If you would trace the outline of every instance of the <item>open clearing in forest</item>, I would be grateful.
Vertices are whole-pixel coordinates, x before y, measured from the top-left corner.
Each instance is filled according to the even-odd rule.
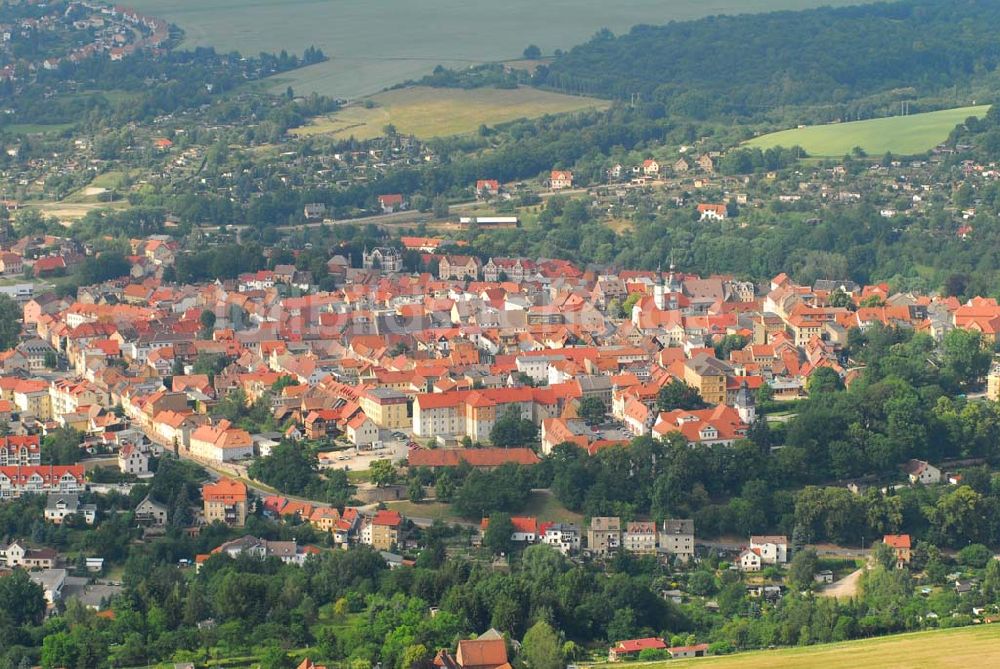
[[[954,128],[970,116],[983,117],[990,105],[979,105],[917,114],[804,127],[766,134],[748,141],[745,145],[764,149],[777,146],[789,147],[800,146],[812,157],[839,157],[848,153],[855,147],[860,147],[872,156],[880,156],[887,152],[897,155],[911,155],[926,152],[945,140]]]
[[[606,108],[610,103],[601,100],[553,93],[526,87],[514,89],[483,88],[471,90],[411,87],[384,92],[368,98],[376,105],[369,108],[363,104],[355,103],[333,114],[315,119],[312,123],[293,131],[299,135],[329,135],[341,138],[367,139],[381,135],[385,126],[391,124],[402,134],[412,134],[422,139],[472,133],[482,125],[493,125],[521,118],[529,118],[595,108]]]

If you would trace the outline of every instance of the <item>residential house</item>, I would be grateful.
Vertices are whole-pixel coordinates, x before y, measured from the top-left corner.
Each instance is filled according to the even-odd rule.
[[[203,485],[202,492],[205,522],[209,524],[216,521],[220,521],[230,526],[241,527],[245,524],[248,508],[247,486],[241,482],[226,478],[222,478],[217,482]]]
[[[68,515],[80,516],[86,524],[91,525],[96,521],[97,506],[93,504],[80,504],[79,495],[75,494],[50,493],[47,498],[44,514],[45,520],[54,524],[61,524]]]
[[[150,457],[148,453],[141,450],[135,445],[131,444],[126,444],[119,450],[118,457],[118,463],[119,469],[122,473],[134,475],[138,476],[147,474],[149,470]]]
[[[31,571],[28,575],[33,582],[40,586],[43,591],[43,595],[48,605],[52,606],[58,601],[62,599],[65,582],[68,576],[68,570],[64,569],[43,568],[39,571]]]
[[[476,196],[483,199],[497,196],[500,192],[500,185],[498,180],[490,179],[476,181]]]
[[[350,442],[358,449],[363,449],[371,447],[378,439],[380,435],[380,430],[377,424],[363,412],[358,412],[351,419],[346,422],[346,427],[345,434]]]
[[[26,569],[50,569],[54,567],[58,558],[57,552],[50,548],[33,549],[28,547],[20,541],[15,541],[9,545],[5,546],[0,543],[0,562],[8,569],[19,567]]]
[[[23,274],[23,260],[21,256],[14,253],[5,252],[0,254],[0,274],[7,276]]]
[[[334,533],[337,525],[341,518],[341,516],[337,509],[332,507],[317,507],[309,516],[308,521],[313,527],[322,532]]]
[[[721,404],[713,408],[689,411],[679,410],[659,413],[652,431],[654,436],[661,438],[678,431],[689,443],[708,445],[723,445],[730,446],[738,440],[746,437],[749,426],[743,422],[736,409]]]
[[[460,640],[457,645],[457,650],[453,656],[448,650],[440,650],[433,661],[434,666],[438,669],[510,669],[506,641],[502,635],[494,630],[490,630],[474,640]]]
[[[902,568],[910,563],[911,557],[911,537],[907,534],[899,535],[887,534],[883,538],[883,543],[893,550],[896,558],[897,568]]]
[[[581,544],[581,534],[580,529],[576,524],[558,523],[547,525],[541,537],[541,542],[557,549],[564,555],[569,555],[579,551]]]
[[[392,550],[399,542],[401,536],[402,518],[398,512],[387,510],[378,510],[371,520],[371,540],[370,544],[375,550],[384,551]]]
[[[912,459],[904,465],[904,470],[911,484],[919,484],[926,485],[939,483],[941,479],[941,473],[940,469],[922,460]]]
[[[549,183],[552,190],[556,190],[572,188],[574,177],[572,172],[563,170],[553,170],[550,175]]]
[[[9,435],[0,438],[0,466],[26,466],[39,465],[41,461],[40,446],[40,439],[38,435]]]
[[[400,194],[387,194],[378,196],[378,202],[383,214],[390,214],[405,208],[403,196]]]
[[[788,560],[788,541],[786,536],[782,535],[755,535],[750,537],[750,548],[759,550],[759,554],[763,564],[785,564]]]
[[[513,526],[511,541],[522,543],[535,543],[538,539],[540,535],[539,524],[535,517],[523,517],[515,516],[510,519]],[[482,533],[485,533],[489,525],[489,518],[482,519],[480,528]]]
[[[657,546],[657,531],[655,522],[643,521],[632,521],[627,524],[623,539],[623,546],[625,550],[633,553],[650,555],[655,554]]]
[[[738,560],[738,566],[741,571],[748,572],[757,572],[761,570],[762,560],[758,549],[746,548],[740,554]]]
[[[146,525],[161,527],[167,525],[169,510],[167,506],[152,499],[147,495],[136,507],[134,511],[134,515],[137,522]]]
[[[607,555],[617,550],[621,547],[622,537],[621,521],[619,517],[592,517],[587,535],[587,548],[588,552],[599,555]]]
[[[694,521],[690,519],[665,519],[659,537],[659,552],[687,560],[693,558],[695,550],[694,531]]]
[[[621,641],[617,644],[609,649],[608,658],[608,662],[615,662],[627,659],[635,659],[644,650],[660,650],[664,651],[668,648],[663,639],[654,637],[635,639]]]
[[[28,493],[39,494],[52,492],[63,493],[79,493],[85,490],[86,485],[83,465],[61,466],[17,466],[0,467],[0,499],[16,498]]]
[[[699,203],[697,206],[697,211],[699,215],[699,221],[718,221],[725,220],[728,216],[727,206],[725,204],[709,203]]]

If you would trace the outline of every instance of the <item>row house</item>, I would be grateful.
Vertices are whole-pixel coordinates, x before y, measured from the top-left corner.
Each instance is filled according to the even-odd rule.
[[[720,404],[713,408],[698,410],[677,410],[659,413],[653,426],[652,432],[655,437],[662,438],[672,433],[679,433],[691,444],[731,446],[738,440],[746,437],[749,424],[743,421],[738,410],[732,407]]]
[[[576,398],[579,392],[574,383],[542,388],[520,387],[419,394],[415,396],[413,404],[413,435],[426,438],[457,439],[467,436],[476,441],[488,441],[490,433],[496,421],[512,411],[521,419],[533,421],[538,426],[544,419],[559,415],[566,402]]]
[[[647,521],[632,521],[623,526],[620,517],[593,517],[587,532],[588,543],[587,551],[593,555],[607,556],[620,548],[638,554],[659,555],[669,557],[677,557],[687,561],[694,556],[695,541],[694,521],[689,519],[667,519],[660,528],[655,523]]]
[[[490,258],[482,269],[483,281],[494,283],[504,281],[508,281],[516,283],[522,283],[537,270],[537,265],[532,261],[519,258]]]
[[[21,436],[9,435],[0,438],[0,466],[4,467],[13,466],[36,466],[41,464],[40,443],[39,435],[29,435]]]
[[[440,258],[439,263],[439,278],[443,280],[474,281],[478,278],[482,267],[481,261],[477,258],[473,256],[453,255],[445,255]]]
[[[49,392],[52,414],[56,416],[69,413],[75,413],[82,407],[91,406],[106,407],[109,402],[108,395],[89,381],[82,380],[59,379],[52,381],[49,387]]]
[[[79,493],[86,489],[83,465],[61,466],[41,465],[39,466],[14,466],[0,467],[0,499],[16,498],[28,493],[41,494],[52,492],[59,493]]]

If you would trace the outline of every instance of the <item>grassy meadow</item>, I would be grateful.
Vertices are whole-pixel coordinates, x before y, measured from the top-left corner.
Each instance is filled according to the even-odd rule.
[[[596,0],[553,0],[543,3],[526,0],[454,2],[450,0],[263,0],[130,0],[129,5],[177,24],[187,32],[185,46],[212,46],[221,51],[238,50],[246,54],[286,50],[300,54],[310,43],[322,49],[331,60],[285,75],[275,84],[282,90],[290,84],[299,92],[317,92],[343,98],[356,98],[429,73],[437,63],[456,68],[486,61],[517,59],[528,44],[535,43],[547,54],[558,48],[567,49],[584,41],[604,26],[620,34],[638,23],[657,24],[718,14],[856,4],[858,0],[625,0],[609,3]]]
[[[669,669],[673,667],[694,667],[698,669],[842,669],[933,669],[949,667],[981,667],[1000,666],[1000,624],[906,634],[842,643],[743,653],[727,656],[624,665],[644,669]]]
[[[400,133],[415,135],[422,139],[475,132],[482,124],[492,125],[521,118],[529,118],[590,108],[605,108],[609,104],[605,101],[542,91],[532,88],[504,89],[486,88],[470,90],[412,87],[388,91],[368,98],[376,105],[370,109],[357,102],[329,116],[316,119],[308,125],[296,130],[295,134],[306,135],[326,134],[341,138],[353,136],[358,139],[368,139],[382,134],[385,126],[392,123]]]
[[[850,152],[853,147],[860,146],[870,155],[881,155],[888,151],[898,155],[907,155],[925,152],[946,139],[953,128],[970,116],[983,116],[989,108],[988,104],[909,115],[797,128],[763,135],[748,141],[746,145],[762,148],[777,146],[789,147],[799,145],[812,156],[823,157],[838,157]]]

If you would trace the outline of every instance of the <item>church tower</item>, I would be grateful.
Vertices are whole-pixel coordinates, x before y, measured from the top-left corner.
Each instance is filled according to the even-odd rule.
[[[749,425],[755,421],[756,417],[755,399],[748,386],[746,380],[743,380],[735,398],[734,405],[742,421]]]

